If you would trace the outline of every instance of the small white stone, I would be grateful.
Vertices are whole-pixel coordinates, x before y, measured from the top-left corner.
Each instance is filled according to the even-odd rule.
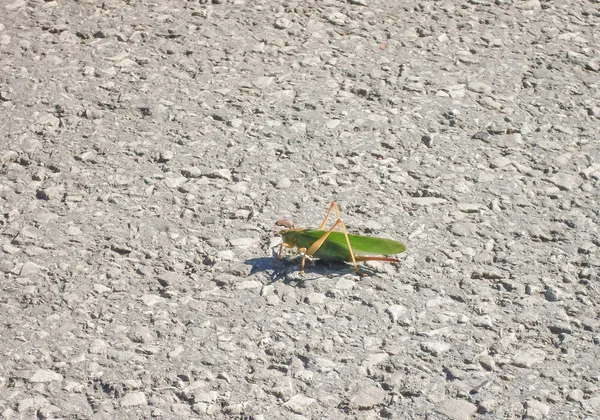
[[[275,290],[275,289],[274,285],[270,284],[268,285],[264,285],[261,290],[260,295],[264,297],[267,296],[273,295]]]
[[[264,285],[260,282],[255,280],[246,280],[236,284],[237,289],[253,289],[260,288]]]
[[[236,118],[229,121],[229,125],[233,128],[238,128],[242,126],[243,124],[243,120],[241,119]]]
[[[442,354],[451,349],[452,347],[450,344],[442,342],[428,342],[424,343],[421,343],[421,348],[425,351],[432,354],[432,355],[437,356]]]
[[[539,349],[531,348],[533,349],[522,350],[518,351],[514,354],[512,364],[518,367],[529,368],[535,364],[543,362],[545,360],[546,354],[543,350]]]
[[[363,388],[350,397],[349,404],[351,408],[360,410],[371,409],[374,407],[383,403],[387,395],[385,391],[380,388],[376,386],[369,386],[364,388]]]
[[[310,293],[305,299],[305,302],[311,304],[321,304],[325,302],[326,297],[323,293],[313,292],[314,293]]]
[[[191,167],[189,168],[183,169],[181,172],[184,177],[189,178],[200,178],[202,175],[202,170],[196,167]]]
[[[120,403],[121,407],[129,407],[147,405],[147,400],[143,392],[139,391],[140,392],[131,392],[124,395]]]
[[[105,341],[101,339],[95,339],[90,345],[88,349],[89,353],[94,354],[106,354],[107,351],[110,347],[110,345]]]
[[[237,247],[243,248],[247,248],[253,245],[259,241],[259,239],[257,238],[237,238],[235,239],[231,239],[230,242],[232,246]]]
[[[274,26],[277,29],[288,29],[292,27],[293,26],[293,22],[290,20],[286,18],[280,18],[275,21]]]
[[[355,287],[356,283],[356,282],[350,279],[344,278],[340,278],[336,284],[334,288],[340,290],[351,290]]]
[[[328,120],[326,123],[326,127],[329,129],[333,129],[337,127],[341,122],[342,121],[335,119],[331,119],[333,120]]]
[[[295,413],[300,414],[304,413],[308,408],[312,404],[317,400],[307,397],[302,394],[296,394],[289,399],[284,405],[284,406],[288,408]]]
[[[284,177],[283,177],[279,179],[276,185],[276,188],[279,189],[285,189],[289,188],[292,184],[292,183],[288,178]]]
[[[164,181],[163,181],[165,185],[169,188],[174,189],[178,188],[185,184],[187,181],[188,183],[188,177],[176,175],[175,176],[171,176],[165,177]]]
[[[548,179],[548,180],[554,184],[562,190],[570,191],[576,189],[583,183],[583,179],[579,176],[566,173],[560,172]]]
[[[365,228],[371,231],[378,231],[382,229],[383,225],[375,220],[370,220],[365,223]]]
[[[231,250],[226,250],[222,251],[218,251],[217,255],[221,260],[228,261],[234,260],[235,256],[233,251]]]
[[[147,306],[153,306],[157,304],[165,302],[165,298],[155,295],[143,295],[141,299],[143,303]]]
[[[29,380],[30,382],[35,383],[46,383],[56,381],[63,381],[63,376],[55,372],[49,370],[41,369],[37,370]]]
[[[475,414],[477,410],[477,406],[467,401],[455,399],[449,399],[440,402],[435,408],[435,411],[442,414],[446,416],[452,420],[467,420],[471,418]]]
[[[397,321],[402,318],[400,317],[407,312],[407,308],[402,305],[398,304],[396,305],[392,305],[387,308],[386,311],[390,316],[393,322],[399,322]]]
[[[93,287],[96,292],[100,294],[107,293],[112,291],[112,289],[101,284],[94,284]]]
[[[232,179],[232,174],[230,170],[228,169],[219,169],[214,171],[206,173],[205,176],[209,178],[223,179],[229,181],[233,180]]]
[[[532,419],[539,418],[545,418],[549,415],[550,411],[550,406],[546,404],[536,400],[527,400],[524,405],[527,411],[526,410],[527,417]]]
[[[447,201],[446,199],[431,197],[415,197],[417,198],[413,198],[409,201],[417,205],[424,206],[428,206],[442,204],[446,203]]]
[[[167,162],[174,158],[174,154],[172,151],[168,150],[164,150],[159,153],[159,156],[158,161],[161,163]]]
[[[487,93],[491,91],[492,89],[490,86],[484,83],[480,82],[471,82],[467,84],[467,89],[474,92],[481,93]]]

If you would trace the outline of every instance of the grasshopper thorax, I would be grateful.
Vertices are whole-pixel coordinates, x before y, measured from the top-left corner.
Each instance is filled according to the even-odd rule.
[[[284,243],[286,243],[290,247],[294,247],[298,245],[300,234],[308,229],[305,228],[296,228],[292,229],[284,229],[279,232],[281,236]]]

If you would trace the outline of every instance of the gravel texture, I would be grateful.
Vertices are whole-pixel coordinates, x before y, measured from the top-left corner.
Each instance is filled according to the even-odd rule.
[[[598,0],[324,1],[4,0],[0,4],[0,415],[4,418],[230,418],[249,419],[386,418],[399,419],[600,418],[600,4]],[[399,264],[365,263],[366,278],[356,277],[350,265],[312,262],[300,276],[298,257],[275,260],[277,220],[292,220],[296,226],[318,227],[331,200],[338,201],[350,231],[400,240],[408,246]]]

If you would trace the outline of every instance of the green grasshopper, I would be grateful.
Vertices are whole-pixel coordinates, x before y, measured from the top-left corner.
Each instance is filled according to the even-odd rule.
[[[393,240],[358,235],[348,234],[345,224],[340,215],[339,209],[336,203],[332,202],[323,221],[318,229],[298,228],[284,229],[280,231],[283,241],[280,246],[278,260],[282,257],[283,248],[297,248],[302,256],[301,273],[304,273],[306,257],[311,256],[328,261],[343,261],[352,262],[357,274],[362,275],[357,266],[357,261],[373,261],[400,262],[394,258],[374,256],[372,255],[388,255],[402,253],[406,248],[404,244]],[[336,221],[330,229],[324,230],[333,210],[336,214]],[[337,227],[340,232],[333,232]]]

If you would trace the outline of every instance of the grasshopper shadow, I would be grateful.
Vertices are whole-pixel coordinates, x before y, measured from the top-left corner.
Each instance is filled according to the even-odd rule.
[[[305,269],[305,274],[300,274],[300,258],[284,258],[279,260],[275,258],[262,257],[262,258],[247,259],[244,263],[252,266],[248,276],[259,273],[263,273],[269,278],[271,282],[281,281],[285,284],[316,280],[325,277],[329,278],[340,277],[349,274],[356,274],[352,266],[343,262],[334,262],[317,260],[315,261],[307,261]],[[370,276],[376,274],[365,267],[361,267],[361,272]]]

